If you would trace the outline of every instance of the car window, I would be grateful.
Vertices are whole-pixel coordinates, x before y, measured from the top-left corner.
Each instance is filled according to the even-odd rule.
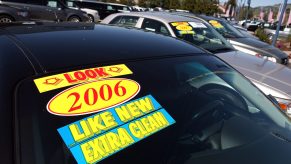
[[[110,5],[106,5],[106,9],[109,10],[114,10],[114,8]]]
[[[256,88],[245,78],[214,56],[197,54],[196,56],[182,56],[164,59],[155,59],[127,62],[123,64],[104,66],[100,65],[82,70],[75,69],[70,72],[60,72],[54,75],[31,78],[22,81],[15,94],[16,98],[16,117],[17,125],[15,131],[19,133],[21,163],[37,164],[50,163],[56,164],[61,163],[94,163],[98,162],[113,163],[138,163],[142,164],[155,163],[184,163],[193,158],[198,158],[202,155],[208,156],[216,155],[237,147],[245,145],[266,135],[265,130],[276,127],[287,128],[290,124],[285,116]],[[145,151],[150,151],[151,157]]]
[[[66,5],[69,7],[72,7],[79,8],[78,4],[77,6],[76,3],[73,1],[66,1]]]
[[[142,27],[141,28],[146,30],[151,31],[158,33],[161,33],[166,35],[170,35],[170,34],[166,26],[162,22],[146,18],[145,18],[142,24]]]
[[[57,8],[61,7],[61,6],[58,1],[50,0],[47,1],[47,6],[50,7]]]
[[[139,18],[140,17],[130,16],[118,16],[112,20],[109,24],[113,24],[122,26],[135,27],[136,24]]]
[[[222,35],[226,38],[241,38],[245,37],[244,35],[240,33],[237,29],[228,23],[224,21],[220,20],[209,20],[209,23]]]

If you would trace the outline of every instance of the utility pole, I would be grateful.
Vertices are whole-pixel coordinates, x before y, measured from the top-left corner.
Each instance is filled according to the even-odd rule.
[[[248,5],[245,18],[245,28],[247,28],[247,22],[249,10],[250,8],[251,0],[248,0],[247,4],[248,2]]]
[[[286,9],[287,3],[288,0],[284,0],[283,6],[282,7],[280,12],[279,10],[280,14],[279,21],[277,25],[275,36],[274,36],[272,41],[272,45],[275,46],[279,33],[282,22],[283,16]]]

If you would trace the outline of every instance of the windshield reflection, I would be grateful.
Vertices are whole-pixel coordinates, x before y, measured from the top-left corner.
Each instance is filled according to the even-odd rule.
[[[203,48],[213,53],[217,53],[221,52],[232,51],[234,50],[230,44],[216,31],[210,26],[206,24],[199,22],[173,22],[169,24],[175,33],[176,37],[177,37],[184,40],[189,42],[195,45]]]

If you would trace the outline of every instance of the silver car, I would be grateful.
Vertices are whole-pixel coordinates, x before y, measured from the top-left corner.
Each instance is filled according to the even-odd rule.
[[[108,24],[139,28],[150,31],[183,39],[195,45],[197,45],[213,53],[224,60],[237,69],[248,78],[267,95],[273,95],[285,112],[291,114],[291,79],[289,78],[291,75],[291,70],[287,67],[283,65],[271,62],[266,59],[259,58],[234,49],[211,25],[198,19],[158,12],[141,12],[135,13],[121,13],[113,14],[104,19],[101,23]]]

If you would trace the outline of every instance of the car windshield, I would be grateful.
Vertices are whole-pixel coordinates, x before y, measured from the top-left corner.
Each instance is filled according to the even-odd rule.
[[[219,154],[239,150],[235,148],[245,145],[267,135],[275,129],[282,136],[279,130],[287,129],[291,127],[287,117],[259,90],[244,77],[229,66],[213,55],[187,54],[174,57],[152,59],[136,60],[119,65],[104,66],[100,65],[82,70],[70,70],[74,72],[61,72],[53,78],[54,75],[29,78],[22,81],[15,93],[17,105],[15,114],[17,125],[15,130],[19,135],[20,150],[22,163],[38,164],[47,163],[94,163],[99,161],[109,163],[187,163],[190,157],[195,159],[202,155]],[[100,77],[111,74],[120,78],[111,77],[98,81],[93,81],[89,83],[81,83],[77,86],[63,88],[58,86],[65,84],[64,76],[77,83],[76,77],[87,76],[92,78],[98,74]],[[129,102],[124,101],[108,109],[88,114],[88,110],[94,109],[102,101],[112,106],[111,100],[113,96],[115,103],[131,92],[133,97]],[[70,114],[82,110],[85,105],[86,110],[75,115]],[[151,150],[150,159],[145,150]],[[226,154],[224,158],[231,158],[231,154]],[[115,86],[111,88],[113,81]],[[63,95],[63,99],[58,99]]]
[[[231,45],[218,33],[210,26],[201,22],[173,22],[169,23],[176,36],[181,39],[185,40],[193,44],[203,48],[213,53],[216,53],[229,51],[233,51],[233,49]]]
[[[246,37],[242,34],[234,27],[228,23],[224,21],[220,20],[209,20],[209,23],[222,35],[226,38],[243,38]]]

